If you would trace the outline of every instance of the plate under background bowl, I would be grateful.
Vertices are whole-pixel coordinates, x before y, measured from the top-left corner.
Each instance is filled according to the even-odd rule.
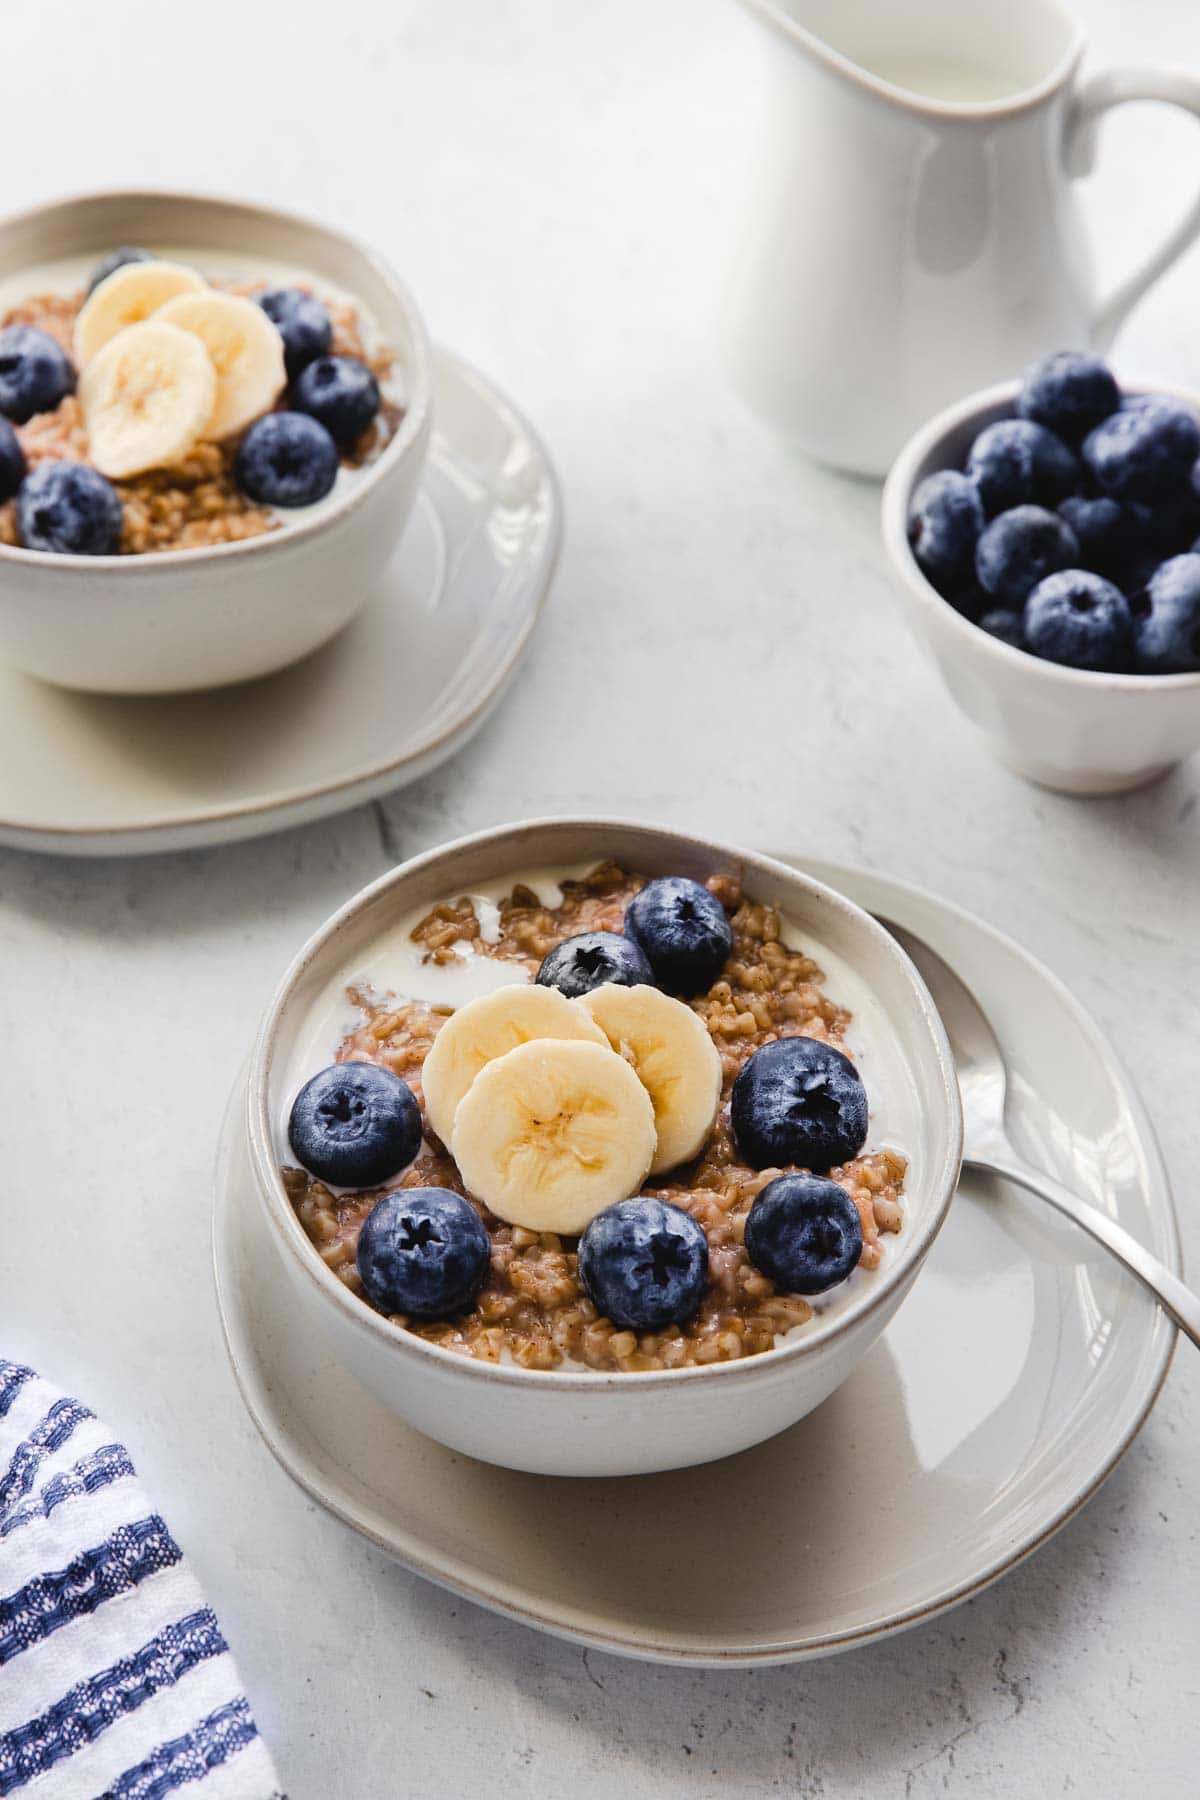
[[[528,423],[483,376],[443,349],[434,355],[435,428],[420,492],[400,546],[378,590],[351,625],[323,649],[281,674],[240,686],[155,699],[69,693],[0,665],[0,845],[66,855],[125,855],[175,850],[253,837],[342,811],[416,780],[462,747],[498,702],[529,644],[557,564],[562,504],[549,456]]]
[[[317,1501],[414,1570],[505,1615],[580,1643],[654,1661],[719,1665],[781,1662],[843,1650],[918,1623],[970,1596],[1041,1544],[1096,1491],[1143,1424],[1165,1377],[1176,1333],[1147,1295],[1087,1239],[1015,1191],[968,1174],[913,1294],[857,1372],[815,1413],[766,1445],[699,1469],[621,1480],[560,1480],[495,1469],[452,1453],[402,1425],[319,1351],[299,1356],[285,1322],[289,1293],[257,1282],[262,1228],[240,1131],[227,1129],[218,1174],[214,1243],[218,1297],[235,1376],[254,1421],[281,1464]],[[1014,1133],[1031,1154],[1077,1181],[1174,1268],[1180,1257],[1169,1188],[1149,1118],[1105,1040],[1061,984],[1011,940],[931,895],[872,875],[792,856],[809,873],[925,936],[980,993],[1012,1062]]]

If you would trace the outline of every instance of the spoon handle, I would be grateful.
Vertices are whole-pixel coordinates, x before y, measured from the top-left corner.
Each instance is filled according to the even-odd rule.
[[[1164,1311],[1193,1342],[1200,1348],[1200,1298],[1182,1280],[1099,1207],[1082,1199],[1053,1177],[1010,1154],[990,1154],[986,1160],[967,1158],[976,1166],[1007,1178],[1050,1204],[1100,1242],[1157,1298]]]

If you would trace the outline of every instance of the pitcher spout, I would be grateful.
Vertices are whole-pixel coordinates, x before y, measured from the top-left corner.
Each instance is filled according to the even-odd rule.
[[[741,0],[741,4],[769,30],[775,43],[831,82],[851,83],[882,106],[939,113],[1032,106],[1069,77],[1082,51],[1083,35],[1075,19],[1055,0],[1018,0],[1004,7],[964,7],[959,0]]]

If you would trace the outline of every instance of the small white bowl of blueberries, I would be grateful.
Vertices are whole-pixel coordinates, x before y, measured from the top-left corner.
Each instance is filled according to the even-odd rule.
[[[1200,746],[1200,396],[1119,384],[1106,363],[1088,352],[1062,351],[1039,362],[1021,379],[975,394],[939,414],[913,437],[895,462],[883,491],[884,540],[914,625],[929,647],[954,698],[1010,768],[1038,783],[1072,793],[1118,793],[1156,779]]]

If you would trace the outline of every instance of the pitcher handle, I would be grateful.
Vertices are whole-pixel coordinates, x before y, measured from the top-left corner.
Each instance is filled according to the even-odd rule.
[[[1200,81],[1178,71],[1116,69],[1096,74],[1075,93],[1067,122],[1065,144],[1065,164],[1069,174],[1077,177],[1089,173],[1095,161],[1096,124],[1111,108],[1133,101],[1155,100],[1177,106],[1200,120]],[[1134,273],[1125,279],[1097,309],[1091,325],[1093,341],[1100,350],[1106,349],[1129,312],[1154,283],[1200,235],[1200,193],[1180,221]]]

